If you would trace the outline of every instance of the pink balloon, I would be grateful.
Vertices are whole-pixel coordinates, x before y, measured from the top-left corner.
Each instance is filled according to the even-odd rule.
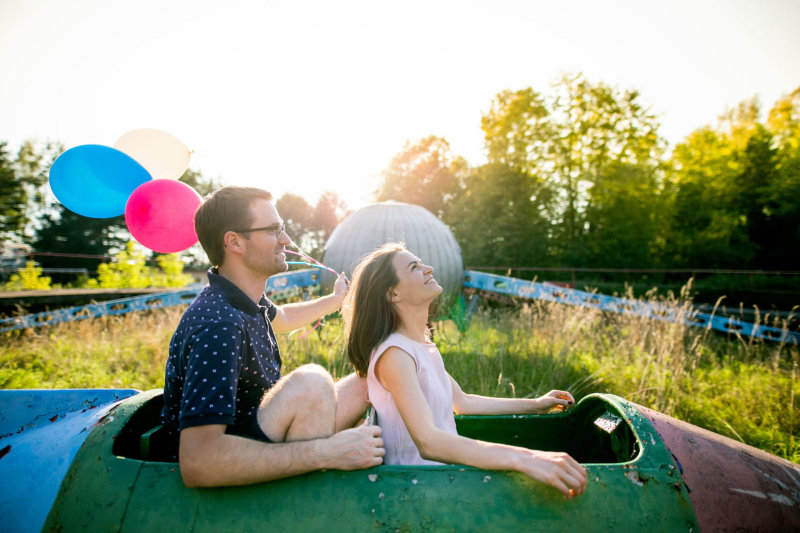
[[[182,182],[164,179],[148,181],[136,188],[130,196],[125,207],[125,218],[128,229],[133,237],[142,245],[154,251],[162,253],[173,253],[187,249],[198,241],[194,226],[194,214],[201,202],[201,197],[189,186]]]

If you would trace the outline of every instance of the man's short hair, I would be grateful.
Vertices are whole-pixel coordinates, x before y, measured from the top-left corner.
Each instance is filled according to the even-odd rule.
[[[212,266],[220,266],[224,259],[224,246],[223,237],[225,233],[232,230],[248,228],[253,223],[250,207],[255,200],[261,199],[272,201],[272,195],[263,189],[250,187],[225,186],[215,191],[206,197],[195,213],[194,219],[196,232],[200,243],[208,257]]]

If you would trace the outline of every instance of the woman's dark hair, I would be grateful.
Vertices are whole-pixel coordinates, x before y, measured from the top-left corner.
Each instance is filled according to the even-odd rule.
[[[345,337],[347,341],[347,355],[359,376],[366,377],[371,352],[392,333],[398,325],[398,317],[394,306],[388,298],[389,292],[399,281],[392,263],[393,257],[399,252],[408,251],[403,243],[387,243],[363,258],[354,270],[352,283],[342,310],[345,322]]]

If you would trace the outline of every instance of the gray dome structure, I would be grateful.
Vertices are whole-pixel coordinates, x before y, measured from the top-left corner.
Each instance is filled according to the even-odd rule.
[[[421,206],[390,201],[370,205],[360,209],[347,217],[336,227],[325,245],[323,263],[338,272],[345,271],[350,278],[355,266],[362,257],[387,242],[404,242],[408,249],[426,263],[434,267],[434,276],[443,288],[444,303],[453,299],[459,292],[463,284],[463,264],[460,247],[449,228],[434,215]],[[332,274],[324,273],[322,280],[324,286],[330,286],[334,278]]]

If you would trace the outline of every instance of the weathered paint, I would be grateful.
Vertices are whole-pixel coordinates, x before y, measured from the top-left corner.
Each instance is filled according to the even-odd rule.
[[[635,406],[659,434],[682,468],[682,478],[690,490],[689,495],[702,531],[800,531],[800,466],[723,436],[675,419],[641,406]]]
[[[422,467],[384,466],[354,472],[324,471],[252,486],[211,489],[187,489],[182,483],[177,464],[144,461],[128,457],[125,444],[134,412],[156,411],[160,391],[151,391],[120,403],[106,423],[95,428],[84,443],[65,478],[44,529],[49,530],[145,531],[158,530],[227,531],[259,530],[271,527],[291,528],[303,531],[411,531],[424,530],[493,531],[555,528],[559,531],[601,531],[652,528],[654,523],[668,531],[697,531],[697,524],[689,498],[677,468],[657,433],[635,408],[614,396],[596,395],[585,398],[568,413],[537,416],[458,417],[459,432],[475,437],[523,445],[537,444],[538,449],[565,448],[587,467],[590,483],[584,496],[567,501],[555,490],[514,472],[487,471],[455,465]]]
[[[91,430],[109,411],[121,399],[137,394],[137,390],[12,390],[0,391],[0,449],[4,452],[0,458],[0,512],[3,532],[40,531],[58,492],[59,487],[78,450]]]

